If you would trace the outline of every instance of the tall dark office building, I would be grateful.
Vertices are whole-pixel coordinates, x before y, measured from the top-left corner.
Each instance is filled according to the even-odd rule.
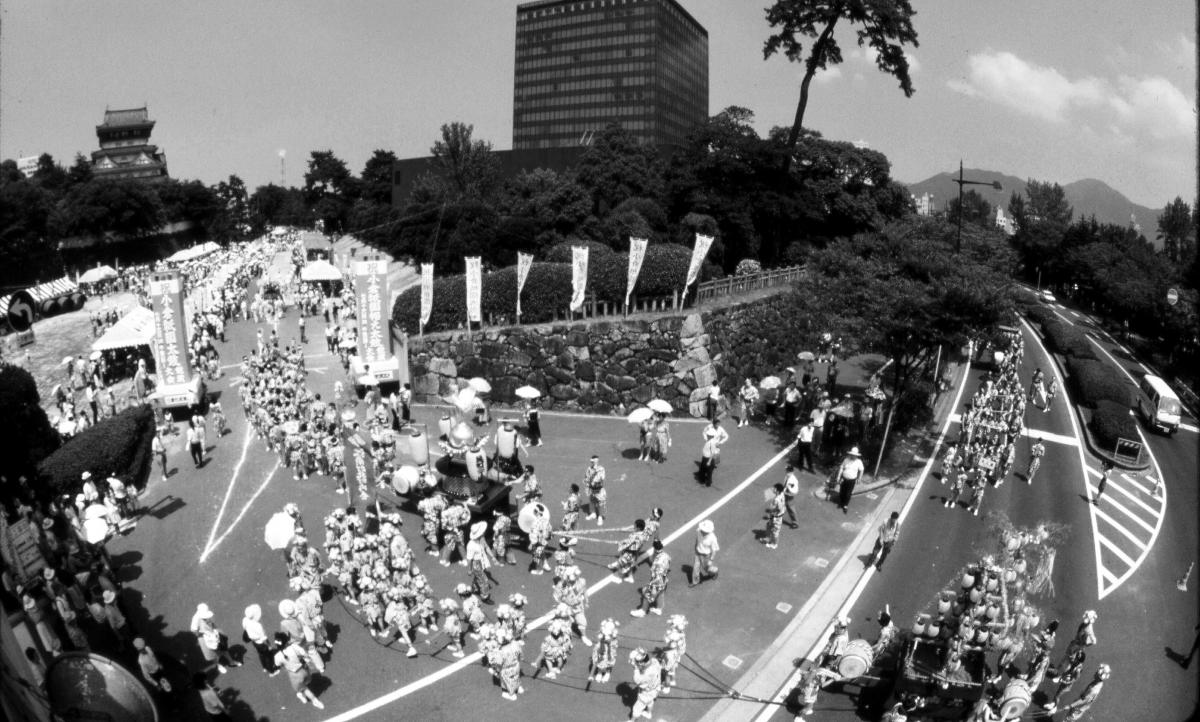
[[[517,6],[513,133],[513,150],[587,145],[590,136],[616,121],[646,144],[667,145],[682,144],[686,134],[708,117],[708,36],[706,30],[674,0],[542,0]]]

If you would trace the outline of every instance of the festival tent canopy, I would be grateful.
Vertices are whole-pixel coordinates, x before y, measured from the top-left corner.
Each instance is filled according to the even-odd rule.
[[[150,344],[155,334],[154,325],[154,315],[151,310],[141,306],[136,306],[108,330],[96,341],[92,345],[93,351],[102,351]]]
[[[78,279],[78,283],[95,283],[116,278],[118,274],[116,270],[110,266],[106,265],[101,265],[84,272]]]
[[[300,276],[302,281],[311,282],[342,280],[342,272],[326,260],[317,260],[306,265],[301,269]]]
[[[165,259],[167,262],[180,262],[193,260],[211,254],[221,248],[215,242],[209,241],[200,245],[178,251]]]

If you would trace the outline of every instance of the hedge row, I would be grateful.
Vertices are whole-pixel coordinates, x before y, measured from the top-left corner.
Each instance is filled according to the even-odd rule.
[[[534,262],[521,295],[522,321],[536,323],[552,320],[556,310],[565,310],[570,303],[572,270],[569,262]],[[692,252],[682,245],[656,244],[648,247],[635,288],[635,295],[651,297],[669,295],[683,287]],[[587,291],[601,301],[623,304],[627,282],[628,254],[624,253],[589,253]],[[432,314],[425,330],[430,332],[458,328],[466,318],[465,276],[459,275],[434,278]],[[516,266],[484,274],[481,292],[481,310],[485,317],[490,313],[514,318],[516,302]],[[393,321],[411,334],[418,330],[421,292],[417,284],[397,296],[393,311]]]
[[[1086,333],[1071,325],[1055,319],[1045,321],[1042,325],[1048,344],[1052,351],[1068,356],[1084,359],[1097,359],[1092,343],[1088,339]]]
[[[82,472],[89,471],[94,476],[102,479],[112,475],[139,488],[143,487],[150,467],[151,456],[150,447],[155,431],[154,414],[148,406],[136,406],[81,432],[43,460],[39,466],[39,471],[45,490],[53,495],[76,494],[81,487]]]
[[[1055,320],[1058,318],[1052,310],[1043,305],[1025,304],[1024,309],[1026,315],[1035,322],[1043,325],[1050,321]]]
[[[1075,401],[1089,408],[1096,408],[1101,401],[1109,401],[1121,405],[1126,411],[1133,405],[1133,392],[1123,377],[1112,367],[1096,360],[1072,357],[1067,362]]]
[[[1137,425],[1128,406],[1110,400],[1100,400],[1092,414],[1091,429],[1102,447],[1110,451],[1114,449],[1119,438],[1134,440],[1139,439]]]

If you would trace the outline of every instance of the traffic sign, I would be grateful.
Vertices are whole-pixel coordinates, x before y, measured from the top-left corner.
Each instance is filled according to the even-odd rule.
[[[19,291],[10,297],[7,315],[8,321],[14,331],[21,332],[29,330],[34,322],[34,306],[33,299],[27,291]]]
[[[1178,301],[1179,295],[1177,289],[1173,288],[1170,288],[1167,293],[1167,301],[1169,305],[1174,306]]]

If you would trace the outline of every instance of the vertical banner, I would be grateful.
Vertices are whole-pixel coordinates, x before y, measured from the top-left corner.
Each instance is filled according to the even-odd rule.
[[[580,310],[584,304],[586,289],[588,266],[588,247],[572,246],[572,297],[570,303],[569,310],[573,312]]]
[[[517,288],[516,315],[519,323],[521,313],[521,294],[531,268],[533,260],[532,254],[519,253],[517,265]]]
[[[434,265],[431,263],[423,263],[421,266],[421,299],[420,324],[422,327],[427,324],[431,316],[433,297],[433,277]]]
[[[390,334],[387,327],[388,317],[385,310],[390,294],[387,272],[387,262],[382,260],[367,260],[354,262],[359,356],[366,364],[386,360],[390,355]]]
[[[152,272],[150,283],[150,292],[154,318],[154,343],[153,348],[159,385],[184,384],[191,380],[192,368],[188,361],[188,340],[182,290],[182,280],[177,271]]]
[[[343,445],[344,453],[343,459],[347,490],[352,499],[357,496],[360,500],[367,500],[369,496],[369,490],[374,490],[375,473],[368,443],[358,435],[352,433],[345,436]]]
[[[629,305],[631,294],[635,287],[645,255],[648,243],[647,239],[636,238],[630,237],[630,243],[627,282],[627,291],[625,295],[625,306]]]
[[[481,294],[482,280],[481,257],[465,257],[465,264],[466,272],[465,277],[467,318],[468,322],[481,323]]]
[[[713,237],[700,234],[696,234],[695,243],[688,271],[684,289],[684,295],[697,278],[704,259],[714,239]]]

